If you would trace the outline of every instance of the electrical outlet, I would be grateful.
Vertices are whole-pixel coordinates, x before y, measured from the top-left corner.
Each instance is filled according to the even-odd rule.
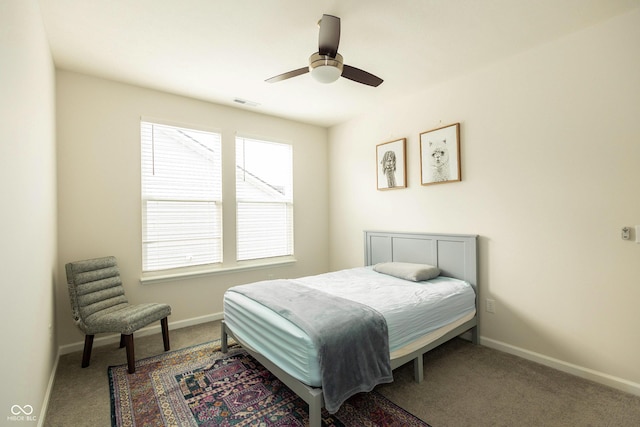
[[[621,236],[623,240],[630,240],[631,236],[631,228],[629,227],[623,227],[622,230]]]
[[[495,300],[487,298],[486,301],[486,311],[490,313],[495,313]]]

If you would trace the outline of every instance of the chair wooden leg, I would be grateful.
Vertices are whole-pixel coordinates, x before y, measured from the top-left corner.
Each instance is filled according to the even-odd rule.
[[[134,345],[133,334],[128,335],[122,335],[125,343],[127,357],[128,369],[128,373],[131,374],[135,373],[135,364]]]
[[[81,366],[83,368],[89,367],[91,355],[93,341],[94,339],[94,335],[86,335],[85,338],[84,348]]]
[[[162,334],[163,338],[164,348],[165,351],[169,351],[170,349],[169,335],[168,326],[168,321],[166,316],[165,318],[161,319]]]
[[[125,339],[123,334],[121,334],[120,345],[119,343],[119,348],[121,348],[125,347]]]

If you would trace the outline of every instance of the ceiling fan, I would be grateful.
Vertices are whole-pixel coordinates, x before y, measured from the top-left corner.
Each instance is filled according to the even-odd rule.
[[[375,87],[379,86],[384,81],[376,76],[363,70],[344,64],[342,55],[337,52],[340,38],[340,18],[332,15],[324,14],[322,18],[319,22],[319,46],[318,51],[310,56],[308,66],[287,72],[265,80],[270,83],[278,82],[310,72],[313,77],[320,82],[325,83],[330,83],[335,81],[341,76],[359,83]]]

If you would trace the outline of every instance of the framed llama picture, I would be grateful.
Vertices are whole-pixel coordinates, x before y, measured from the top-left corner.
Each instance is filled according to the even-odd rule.
[[[402,138],[394,141],[378,144],[376,148],[377,190],[385,190],[406,188],[406,138]]]
[[[421,185],[427,185],[459,181],[461,181],[459,123],[450,125],[420,133]]]

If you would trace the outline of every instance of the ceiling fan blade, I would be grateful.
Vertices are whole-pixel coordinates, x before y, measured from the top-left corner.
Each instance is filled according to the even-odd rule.
[[[337,54],[340,37],[340,18],[332,15],[324,14],[319,24],[320,25],[319,34],[319,55],[327,55],[334,58]]]
[[[270,78],[264,81],[271,83],[274,83],[304,74],[309,72],[309,67],[307,66],[308,67],[301,68],[284,73]]]
[[[376,76],[363,70],[344,64],[343,67],[342,77],[352,80],[356,82],[375,87],[379,86],[383,81],[383,80]]]

